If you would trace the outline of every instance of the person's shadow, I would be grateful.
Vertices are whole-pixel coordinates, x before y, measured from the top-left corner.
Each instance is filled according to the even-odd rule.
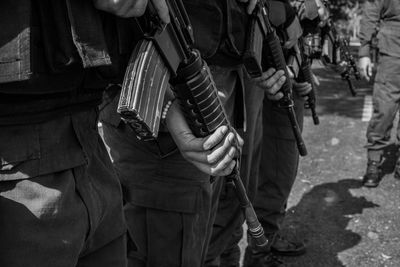
[[[348,229],[348,224],[350,220],[357,221],[357,215],[362,213],[364,208],[373,208],[379,206],[361,197],[353,196],[349,189],[361,188],[361,183],[359,180],[346,179],[333,183],[327,183],[316,186],[306,193],[297,205],[288,210],[283,231],[283,234],[288,233],[288,235],[295,234],[297,239],[305,241],[307,248],[307,252],[304,256],[298,257],[284,257],[289,266],[325,267],[329,267],[344,266],[338,257],[339,253],[353,247],[359,243],[362,237],[358,234]]]

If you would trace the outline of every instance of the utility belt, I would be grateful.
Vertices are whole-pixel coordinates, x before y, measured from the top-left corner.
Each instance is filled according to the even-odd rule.
[[[39,96],[41,97],[33,96],[10,95],[0,94],[1,103],[0,101],[0,125],[17,125],[39,123],[45,122],[50,120],[70,114],[87,110],[94,108],[100,104],[102,95],[101,90],[86,92],[75,95],[62,93],[62,94]]]

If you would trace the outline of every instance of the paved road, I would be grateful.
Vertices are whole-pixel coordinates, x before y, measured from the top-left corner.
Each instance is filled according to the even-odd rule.
[[[309,115],[305,121],[304,137],[310,152],[308,157],[301,159],[299,174],[288,205],[289,210],[285,226],[287,233],[305,241],[308,247],[308,252],[305,256],[285,259],[291,266],[307,267],[366,266],[400,266],[400,181],[393,179],[394,149],[389,150],[386,155],[385,170],[387,174],[378,189],[366,189],[361,186],[361,180],[366,164],[364,145],[367,122],[371,113],[371,85],[361,82],[355,82],[358,92],[358,97],[351,97],[346,85],[336,73],[322,68],[316,64],[315,71],[322,81],[318,94],[318,110],[321,122],[321,126],[314,126]]]

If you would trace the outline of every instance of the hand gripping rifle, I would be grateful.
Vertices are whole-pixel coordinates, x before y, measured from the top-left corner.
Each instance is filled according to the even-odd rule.
[[[311,69],[311,65],[312,61],[311,60],[306,53],[303,42],[302,38],[300,38],[297,45],[296,45],[288,51],[289,53],[287,61],[287,65],[291,72],[293,73],[295,81],[300,82],[305,82],[310,84],[312,88],[310,92],[305,95],[301,95],[307,97],[307,101],[305,102],[304,107],[311,110],[314,125],[319,125],[319,118],[316,112],[316,87]]]
[[[162,24],[150,2],[147,15],[150,19],[150,29],[133,53],[124,81],[118,110],[123,118],[127,120],[137,132],[139,136],[148,138],[157,136],[158,127],[154,127],[160,101],[154,99],[163,99],[165,91],[169,84],[173,85],[173,90],[179,101],[189,126],[197,137],[204,137],[213,133],[218,127],[225,125],[234,131],[228,120],[218,95],[217,89],[207,64],[202,59],[199,52],[193,48],[193,41],[191,25],[181,0],[166,0],[172,22],[166,25]],[[244,213],[250,234],[258,246],[265,246],[268,241],[265,236],[263,229],[250,202],[239,174],[239,160],[237,159],[235,169],[226,177],[234,183],[236,194]]]
[[[277,70],[281,70],[285,71],[286,81],[280,90],[284,96],[278,103],[280,108],[286,109],[296,141],[300,156],[307,156],[307,150],[300,131],[294,108],[294,103],[292,93],[292,82],[289,75],[285,58],[280,42],[279,38],[276,33],[270,22],[268,12],[269,4],[268,0],[261,0],[258,3],[252,15],[248,39],[246,52],[243,59],[246,69],[250,76],[254,78],[262,75],[263,71],[267,70],[270,65]]]

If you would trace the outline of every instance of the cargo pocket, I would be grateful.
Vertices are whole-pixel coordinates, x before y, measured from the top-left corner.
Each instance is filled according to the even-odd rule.
[[[1,165],[0,170],[0,181],[24,179],[34,177],[39,174],[40,144],[39,139],[39,131],[36,125],[24,125],[20,126],[9,126],[0,128],[0,161]]]

